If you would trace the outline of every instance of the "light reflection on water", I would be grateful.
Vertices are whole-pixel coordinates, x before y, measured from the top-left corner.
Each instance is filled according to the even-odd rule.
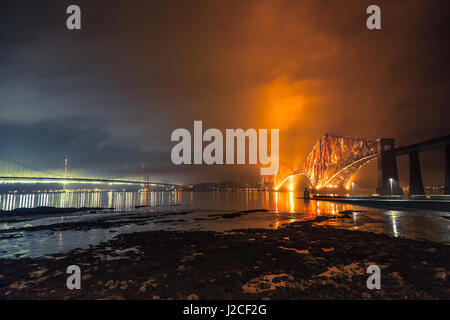
[[[119,234],[140,231],[163,230],[203,230],[224,231],[243,228],[279,228],[288,223],[311,219],[321,216],[336,217],[332,219],[315,223],[319,225],[380,233],[384,233],[393,237],[403,237],[417,239],[425,239],[437,242],[450,243],[450,222],[448,214],[439,212],[411,211],[397,211],[359,207],[347,204],[318,201],[305,202],[293,192],[267,192],[248,190],[241,191],[213,192],[81,192],[26,194],[9,194],[0,196],[0,207],[4,210],[9,208],[47,206],[64,207],[114,207],[115,211],[94,214],[88,212],[49,217],[34,218],[30,220],[13,222],[0,222],[0,230],[8,230],[12,232],[0,233],[0,257],[32,257],[68,251],[75,248],[85,248],[113,238]],[[52,231],[47,229],[31,231],[12,231],[18,228],[73,222],[81,222],[99,219],[116,219],[123,216],[126,221],[130,212],[139,217],[148,216],[148,220],[138,225],[133,221],[109,228],[103,229]],[[269,209],[269,212],[252,213],[233,219],[209,218],[212,213],[256,209]],[[353,212],[346,220],[338,213],[346,210],[359,210],[363,212]],[[175,213],[164,222],[159,212]],[[187,210],[194,213],[182,215],[176,213]],[[135,206],[149,206],[136,210]]]
[[[315,202],[311,202],[312,205],[305,206],[303,200],[299,200],[294,192],[276,192],[249,190],[240,190],[242,191],[188,192],[175,191],[169,192],[162,191],[154,192],[100,192],[69,192],[22,194],[0,194],[0,210],[12,210],[18,208],[33,208],[46,206],[64,208],[97,207],[112,208],[116,211],[132,211],[137,206],[148,206],[152,207],[181,205],[202,209],[246,210],[257,208],[263,208],[275,211],[294,212],[304,212],[310,214],[320,213],[320,209]],[[338,205],[331,203],[322,203],[323,211],[336,212]],[[351,207],[346,204],[340,207]]]
[[[18,208],[29,208],[51,206],[49,207],[69,208],[92,207],[96,207],[113,208],[117,211],[125,211],[133,209],[137,205],[153,206],[162,205],[172,205],[178,203],[179,192],[129,192],[103,191],[75,192],[68,191],[64,192],[44,193],[18,194],[14,193],[6,194],[0,194],[0,210],[12,210]]]

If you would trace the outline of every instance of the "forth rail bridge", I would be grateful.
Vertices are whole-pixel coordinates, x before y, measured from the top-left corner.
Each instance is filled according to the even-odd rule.
[[[444,148],[445,166],[445,177],[444,194],[450,194],[450,135],[432,139],[405,146],[395,146],[394,138],[383,138],[374,140],[329,134],[324,134],[317,142],[300,168],[296,169],[291,169],[281,162],[279,172],[273,178],[272,182],[276,191],[289,180],[298,175],[306,176],[314,189],[318,190],[331,185],[348,187],[353,175],[363,166],[373,160],[378,160],[378,181],[377,194],[382,195],[403,195],[398,179],[397,156],[409,155],[409,196],[416,196],[425,195],[419,157],[420,152]]]
[[[329,134],[324,134],[317,142],[300,168],[292,170],[281,162],[279,172],[272,177],[273,189],[278,190],[290,179],[298,175],[306,176],[314,189],[318,190],[331,185],[335,185],[347,187],[352,177],[362,166],[375,159],[378,161],[378,181],[377,194],[382,195],[402,195],[403,193],[399,183],[397,165],[397,156],[409,155],[409,196],[416,196],[425,195],[418,153],[444,147],[445,167],[445,177],[444,194],[450,194],[450,135],[432,139],[405,146],[395,146],[394,138],[383,138],[374,140]],[[0,155],[0,184],[7,184],[38,183],[49,184],[53,183],[62,184],[78,183],[83,184],[113,184],[144,186],[156,186],[174,188],[182,185],[165,182],[155,182],[150,180],[82,177],[70,176],[66,174],[57,174],[24,164]]]

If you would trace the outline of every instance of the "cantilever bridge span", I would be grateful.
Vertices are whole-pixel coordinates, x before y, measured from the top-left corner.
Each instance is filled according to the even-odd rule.
[[[311,183],[314,188],[319,189],[328,185],[346,185],[360,167],[377,157],[377,142],[365,139],[327,134],[319,138],[319,139],[300,168],[292,170],[286,170],[282,164],[283,169],[278,172],[276,179],[276,188],[280,187],[289,179],[296,175],[305,175]]]
[[[377,192],[381,194],[403,194],[399,184],[396,156],[408,154],[410,162],[410,195],[425,194],[422,180],[418,153],[439,148],[445,148],[445,181],[444,194],[450,194],[450,135],[432,139],[406,146],[396,147],[392,138],[385,138],[374,140],[329,134],[324,134],[317,142],[300,167],[296,169],[291,169],[281,162],[280,168],[274,179],[275,189],[279,189],[290,179],[298,175],[303,175],[307,177],[313,187],[317,189],[334,185],[341,185],[347,187],[353,175],[363,166],[373,160],[378,159],[378,185]]]

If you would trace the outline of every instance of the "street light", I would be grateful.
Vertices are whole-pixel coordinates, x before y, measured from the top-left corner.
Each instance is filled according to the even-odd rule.
[[[391,191],[391,195],[393,195],[393,179],[391,178],[388,180],[390,181]]]
[[[352,187],[352,193],[354,193],[355,189],[355,183],[353,182],[351,183]]]

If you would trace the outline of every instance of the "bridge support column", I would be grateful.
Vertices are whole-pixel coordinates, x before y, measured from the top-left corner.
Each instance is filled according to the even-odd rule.
[[[409,191],[409,196],[416,195],[425,195],[425,192],[422,179],[420,162],[418,153],[419,152],[415,151],[409,154],[409,178],[410,182]]]
[[[450,194],[450,144],[447,144],[445,147],[445,177],[444,194]]]
[[[397,167],[396,156],[394,152],[394,139],[390,138],[383,138],[378,140],[377,153],[378,151],[378,184],[377,193],[381,195],[403,195],[399,182],[398,175],[398,171]]]

